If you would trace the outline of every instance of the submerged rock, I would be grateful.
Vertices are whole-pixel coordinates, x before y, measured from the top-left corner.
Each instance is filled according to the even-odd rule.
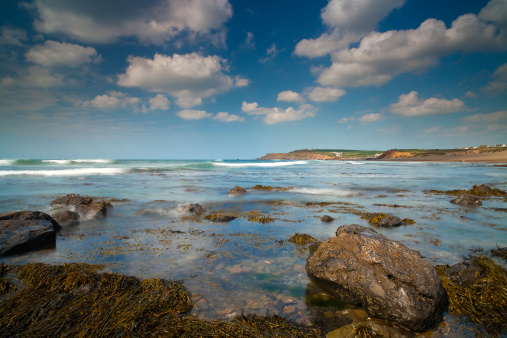
[[[326,215],[325,215],[321,217],[321,221],[327,223],[334,221],[334,218],[330,216]]]
[[[412,330],[421,332],[433,327],[442,316],[446,303],[441,280],[435,268],[421,257],[417,251],[408,248],[399,242],[391,240],[372,229],[352,224],[338,228],[336,236],[322,243],[307,259],[306,270],[311,280],[325,290],[349,303],[362,305],[371,316],[382,318]]]
[[[73,211],[67,210],[63,211],[57,212],[52,215],[56,220],[57,220],[60,225],[65,226],[69,226],[74,225],[79,223],[79,219],[80,219],[79,213]]]
[[[229,222],[237,218],[238,217],[227,215],[223,215],[213,214],[209,214],[211,215],[206,215],[205,218],[214,222],[220,222],[224,223],[225,222]]]
[[[0,220],[44,220],[48,221],[52,224],[55,231],[61,230],[60,224],[54,218],[47,214],[43,212],[37,211],[17,211],[13,212],[9,212],[0,214]]]
[[[0,256],[8,255],[30,251],[46,247],[54,247],[56,244],[56,232],[53,225],[50,221],[42,219],[32,220],[21,220],[12,219],[8,220],[0,220]]]
[[[179,213],[186,214],[192,214],[199,215],[203,214],[206,210],[206,208],[200,204],[198,203],[190,203],[179,206],[178,211]]]
[[[450,201],[451,203],[460,205],[469,206],[481,206],[482,202],[476,197],[470,194],[466,193],[464,193],[457,198]]]
[[[108,216],[109,210],[114,207],[110,202],[105,200],[97,201],[93,198],[89,196],[82,196],[78,194],[69,194],[67,195],[56,199],[50,202],[50,206],[59,205],[71,207],[77,212],[79,213],[80,217],[86,220],[89,220]]]
[[[239,186],[235,186],[230,190],[229,195],[241,195],[247,193],[247,191],[243,188]]]
[[[398,217],[394,216],[387,216],[382,218],[381,218],[379,222],[378,221],[378,226],[383,227],[391,228],[392,227],[400,226],[404,224],[402,220]]]
[[[392,327],[381,325],[372,321],[367,322],[355,323],[344,326],[327,334],[325,338],[345,338],[368,337],[396,338],[405,337],[413,337],[413,334],[405,334],[396,329]]]

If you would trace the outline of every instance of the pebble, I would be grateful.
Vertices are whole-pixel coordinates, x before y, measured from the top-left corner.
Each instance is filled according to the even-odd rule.
[[[288,305],[283,308],[284,315],[285,314],[291,314],[295,312],[296,310],[296,305]]]

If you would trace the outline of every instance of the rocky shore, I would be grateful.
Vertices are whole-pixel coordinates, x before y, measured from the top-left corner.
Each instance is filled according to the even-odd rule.
[[[306,266],[292,267],[294,271],[305,271],[312,282],[306,289],[306,301],[280,294],[273,299],[250,301],[249,308],[260,307],[281,311],[286,316],[249,314],[217,309],[228,320],[209,320],[191,316],[193,306],[207,306],[206,300],[197,294],[190,293],[182,283],[163,279],[141,279],[116,273],[102,272],[107,266],[76,263],[61,265],[34,263],[20,266],[0,263],[0,336],[96,336],[200,336],[273,337],[418,337],[425,332],[433,332],[447,310],[453,312],[477,326],[478,333],[495,336],[507,333],[504,317],[507,312],[507,271],[490,258],[494,256],[505,260],[505,248],[473,256],[453,266],[434,266],[414,250],[377,232],[372,228],[354,224],[338,225],[335,237],[319,240],[307,234],[297,234],[287,240],[306,256]],[[113,209],[111,201],[70,193],[49,202],[55,212],[51,215],[38,211],[17,211],[0,214],[0,257],[55,246],[56,233],[79,223],[108,217]],[[272,222],[274,218],[250,212],[245,214],[215,210],[196,202],[181,205],[178,209],[182,219],[226,223],[241,217],[260,224]],[[506,192],[483,185],[475,185],[470,190],[430,191],[426,193],[449,196],[449,202],[473,208],[481,206],[479,198],[506,198]],[[385,214],[344,208],[376,227],[410,226],[415,221]],[[289,315],[310,307],[318,312],[330,304],[339,308],[349,303],[340,316],[326,314],[313,322],[303,324],[290,321]],[[284,191],[288,188],[256,185],[248,189],[236,186],[229,191],[230,199],[241,199],[243,195],[261,191],[267,193]],[[253,269],[269,266],[272,262],[257,262],[250,267],[240,265],[223,268],[231,275],[239,275]],[[281,278],[287,271],[277,271],[274,263],[268,274]],[[324,214],[321,219],[323,224],[338,223],[334,218]],[[334,205],[328,202],[305,204],[309,208]]]

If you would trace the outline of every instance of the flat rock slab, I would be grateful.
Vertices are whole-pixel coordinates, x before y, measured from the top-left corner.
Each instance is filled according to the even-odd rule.
[[[353,224],[343,226],[338,229],[335,237],[323,242],[316,251],[312,252],[307,260],[306,271],[311,280],[321,288],[348,303],[362,305],[371,316],[384,319],[414,331],[423,332],[437,324],[443,313],[446,303],[442,282],[434,266],[423,259],[417,251],[408,248],[400,242],[393,241],[372,229]]]
[[[46,220],[0,220],[0,256],[2,256],[26,252],[48,247],[54,247],[56,244],[56,232],[52,223]]]

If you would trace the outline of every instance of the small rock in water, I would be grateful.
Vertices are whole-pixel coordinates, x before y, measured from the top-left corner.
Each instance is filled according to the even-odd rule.
[[[321,221],[327,223],[334,221],[334,218],[330,216],[326,215],[325,214],[322,218],[321,216]]]
[[[247,193],[247,191],[243,188],[239,186],[235,186],[230,190],[229,195],[239,195]]]
[[[187,204],[181,205],[178,209],[179,213],[194,214],[199,215],[205,212],[206,210],[206,208],[200,204],[198,203],[189,203]]]
[[[383,217],[378,223],[378,226],[383,227],[391,228],[392,227],[400,226],[404,223],[402,221],[399,217],[393,216],[385,216],[387,217]]]
[[[466,206],[473,206],[473,207],[482,205],[482,202],[476,197],[470,194],[466,193],[461,195],[457,198],[450,201],[451,203]]]
[[[60,225],[65,226],[69,226],[74,225],[79,223],[79,217],[80,219],[79,213],[73,211],[67,210],[64,211],[57,212],[52,215],[52,216]]]

